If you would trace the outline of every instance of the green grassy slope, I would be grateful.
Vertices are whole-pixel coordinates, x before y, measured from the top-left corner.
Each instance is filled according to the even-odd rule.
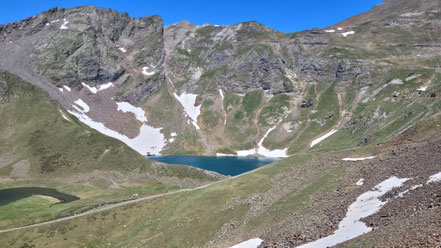
[[[67,204],[57,205],[39,212],[32,208],[24,207],[20,202],[3,207],[0,216],[0,227],[7,227],[21,225],[52,218],[61,215],[66,215],[69,211],[80,212],[89,206],[99,203],[130,198],[135,193],[142,196],[166,192],[184,187],[192,187],[218,180],[220,176],[214,174],[210,175],[203,171],[195,168],[181,165],[160,165],[145,158],[118,140],[103,135],[96,131],[85,126],[61,109],[59,105],[40,89],[3,70],[0,74],[0,188],[24,186],[39,186],[55,188],[61,191],[79,196],[81,200]],[[35,217],[29,218],[13,218],[17,212],[24,212],[30,212]]]

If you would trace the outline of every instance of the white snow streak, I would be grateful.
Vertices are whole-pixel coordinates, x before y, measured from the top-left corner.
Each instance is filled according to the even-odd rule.
[[[220,153],[216,153],[216,156],[221,157],[229,157],[232,156],[230,157],[235,156],[237,155],[233,154],[228,154]]]
[[[349,35],[351,35],[355,34],[355,31],[350,31],[342,33],[343,36],[346,37]]]
[[[330,33],[334,33],[336,31],[333,29],[329,30],[325,30],[325,32]]]
[[[434,183],[441,181],[441,172],[438,173],[433,175],[432,175],[427,182],[427,184]]]
[[[65,85],[66,86],[62,86],[68,91],[71,92],[71,88],[70,87]]]
[[[429,86],[423,86],[419,88],[418,87],[418,91],[426,91],[428,87]]]
[[[112,82],[108,82],[108,83],[101,85],[97,87],[93,87],[88,85],[84,83],[81,84],[90,90],[88,91],[90,91],[95,94],[100,91],[103,90],[107,89],[113,86],[113,83]]]
[[[120,47],[119,50],[124,53],[128,52],[127,51],[124,47]]]
[[[222,89],[219,89],[219,91],[221,98],[222,101],[221,102],[223,111],[224,111],[225,118],[224,119],[224,125],[226,125],[227,119],[227,114],[224,108],[224,95]]]
[[[200,110],[201,106],[195,106],[197,95],[195,94],[188,94],[184,92],[179,97],[176,93],[172,93],[179,102],[180,102],[183,107],[185,112],[191,120],[191,123],[197,128],[195,129],[200,129],[200,128],[197,123],[197,120],[199,115],[201,111]]]
[[[77,107],[74,105],[72,106],[75,108],[79,111],[85,113],[89,112],[90,108],[89,107],[82,99],[79,99],[73,102],[82,108],[82,110],[81,110]]]
[[[289,148],[281,149],[269,150],[263,146],[263,142],[270,132],[274,130],[277,127],[275,126],[271,128],[270,128],[263,137],[258,144],[258,147],[253,149],[237,151],[237,156],[244,156],[257,155],[261,155],[267,157],[287,157],[286,152]]]
[[[145,112],[142,108],[138,107],[136,107],[127,102],[117,102],[118,107],[117,110],[120,111],[127,113],[128,112],[133,113],[137,119],[141,122],[147,122],[147,118],[145,116]]]
[[[254,238],[240,243],[233,246],[230,248],[257,248],[263,241],[262,239],[258,238]]]
[[[333,134],[339,130],[333,129],[331,131],[324,135],[312,141],[310,146],[311,148],[325,139],[329,137]]]
[[[359,161],[371,159],[375,158],[377,156],[369,156],[369,157],[353,158],[344,158],[341,160],[346,161]]]
[[[58,88],[60,92],[63,92],[64,91],[63,88]]]
[[[145,75],[150,76],[155,74],[155,71],[149,72],[148,71],[149,67],[143,67],[142,73]]]
[[[331,235],[306,244],[298,247],[305,248],[309,247],[320,248],[324,248],[333,246],[343,242],[357,237],[373,230],[360,220],[377,212],[380,208],[388,202],[379,201],[379,198],[395,187],[399,187],[409,179],[405,178],[401,179],[393,176],[378,184],[370,191],[364,193],[359,196],[356,201],[349,206],[346,216],[339,224],[338,229]]]
[[[70,22],[65,19],[63,19],[64,23],[61,25],[60,29],[67,29],[69,28],[65,25],[70,24],[68,23]]]
[[[355,183],[357,186],[362,186],[364,184],[364,180],[365,179],[361,178]]]
[[[67,111],[71,114],[77,117],[81,122],[105,135],[115,138],[125,143],[133,149],[143,155],[147,155],[148,153],[155,154],[160,154],[161,151],[165,144],[164,136],[160,132],[162,128],[154,128],[147,125],[143,124],[140,129],[140,133],[136,138],[131,139],[126,136],[108,128],[102,123],[94,121],[87,116],[86,114],[73,111]]]

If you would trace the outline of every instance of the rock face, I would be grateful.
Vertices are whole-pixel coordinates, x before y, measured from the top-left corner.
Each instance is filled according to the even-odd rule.
[[[362,132],[353,143],[359,144],[364,137],[371,137],[375,143],[375,132],[391,119],[407,111],[385,106],[394,103],[410,108],[411,99],[424,98],[426,94],[438,100],[436,89],[430,86],[437,77],[441,44],[440,2],[435,0],[413,1],[387,0],[371,10],[325,29],[316,29],[290,34],[278,32],[254,21],[227,26],[209,24],[198,26],[185,21],[164,28],[160,17],[132,18],[124,13],[88,6],[69,9],[53,9],[21,21],[0,26],[0,68],[10,71],[47,91],[68,110],[75,111],[75,101],[82,100],[90,107],[87,117],[131,138],[137,137],[139,127],[144,124],[160,129],[168,143],[162,152],[172,154],[213,154],[217,151],[232,152],[254,148],[270,128],[274,128],[265,139],[263,146],[270,149],[290,148],[288,154],[304,148],[317,135],[326,133],[332,128],[343,127],[353,133]],[[140,123],[133,115],[119,111],[115,102],[126,102],[145,110],[147,121]],[[417,116],[405,121],[392,132],[391,137],[404,130],[421,117]],[[198,106],[201,115],[190,118],[185,108],[192,105]],[[429,87],[428,91],[418,96],[413,94],[417,83]],[[181,103],[176,97],[185,93],[193,98],[191,103]],[[293,132],[283,126],[290,123],[303,123]],[[310,112],[300,111],[300,106],[309,107]],[[404,82],[396,86],[389,82]],[[202,128],[196,130],[194,121]],[[301,104],[302,99],[313,100]]]

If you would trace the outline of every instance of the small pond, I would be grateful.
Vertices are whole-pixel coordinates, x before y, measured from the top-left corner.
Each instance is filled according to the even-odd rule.
[[[72,195],[62,193],[54,189],[49,188],[35,187],[19,187],[17,188],[0,189],[0,206],[6,205],[13,202],[35,195],[40,195],[53,197],[61,201],[59,203],[66,203],[81,199],[77,197]]]
[[[180,164],[187,165],[203,169],[208,170],[214,171],[224,175],[235,176],[255,169],[275,161],[279,160],[281,158],[255,157],[239,157],[233,156],[217,157],[195,156],[148,156],[149,159],[165,163],[172,164]]]

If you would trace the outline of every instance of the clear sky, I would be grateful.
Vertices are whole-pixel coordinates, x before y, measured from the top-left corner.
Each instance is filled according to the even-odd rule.
[[[205,23],[218,24],[232,24],[247,21],[255,20],[274,29],[284,32],[295,32],[316,27],[323,28],[365,11],[382,2],[382,0],[223,0],[217,1],[201,0],[107,0],[6,0],[1,0],[0,9],[0,24],[18,21],[42,12],[53,7],[72,7],[84,5],[93,5],[105,8],[111,8],[121,12],[126,12],[133,17],[142,17],[156,14],[162,17],[166,26],[184,20],[200,25]]]

